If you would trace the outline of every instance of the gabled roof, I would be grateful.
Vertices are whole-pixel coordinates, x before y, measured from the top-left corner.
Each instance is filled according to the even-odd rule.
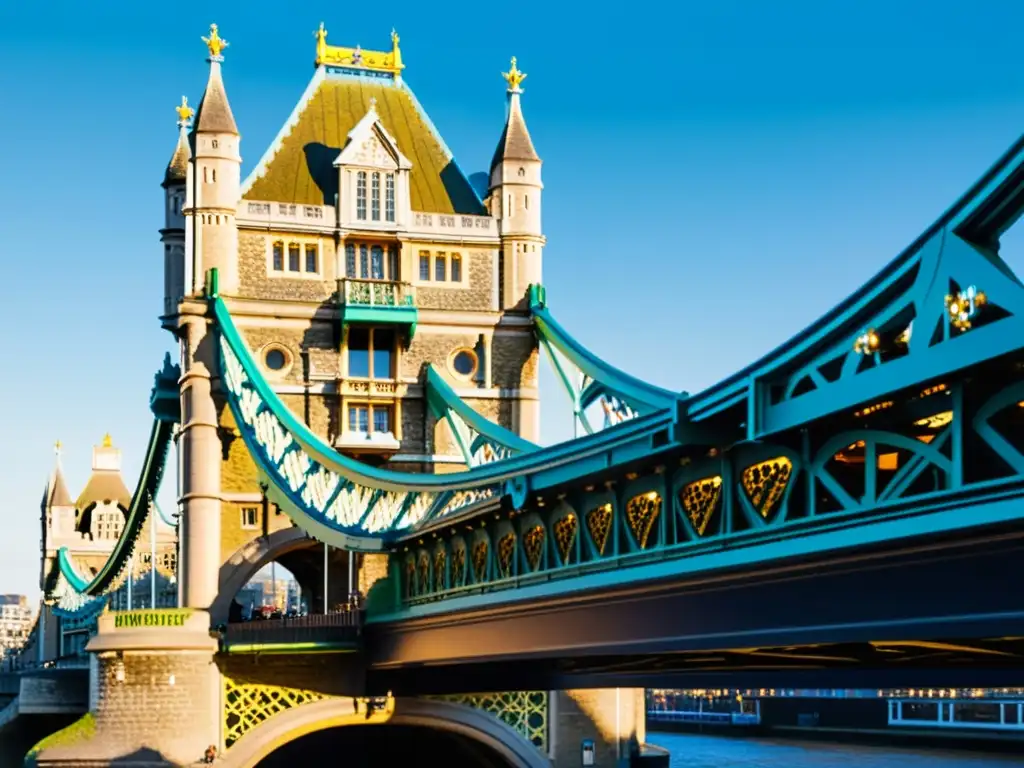
[[[242,195],[245,199],[311,205],[333,205],[338,191],[338,174],[333,164],[345,146],[349,134],[370,109],[370,99],[376,99],[376,109],[382,125],[412,165],[410,176],[411,208],[424,212],[486,214],[478,197],[409,88],[401,81],[330,72],[323,66],[318,69],[305,95],[271,147],[243,185]]]
[[[132,495],[126,486],[120,472],[104,470],[99,470],[93,472],[75,504],[79,511],[85,511],[91,504],[109,501],[114,501],[126,510],[131,506]]]

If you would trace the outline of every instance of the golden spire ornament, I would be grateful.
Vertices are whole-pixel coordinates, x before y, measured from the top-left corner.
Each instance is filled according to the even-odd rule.
[[[502,77],[505,79],[509,86],[508,93],[522,93],[520,86],[522,82],[526,79],[527,75],[519,70],[517,66],[517,59],[514,55],[511,59],[511,64],[508,72],[502,73]]]
[[[59,439],[55,442],[54,446],[55,454],[59,457],[61,452],[62,447],[62,443]]]
[[[207,45],[210,55],[210,60],[219,62],[223,60],[222,52],[229,46],[228,42],[219,36],[218,25],[214,23],[210,25],[210,32],[209,37],[202,37],[203,42]]]
[[[103,448],[112,448],[112,438],[110,433],[106,433],[103,438],[102,445]]]
[[[193,116],[195,111],[188,105],[187,98],[183,94],[180,105],[174,107],[178,117],[178,125],[182,127],[186,126]]]

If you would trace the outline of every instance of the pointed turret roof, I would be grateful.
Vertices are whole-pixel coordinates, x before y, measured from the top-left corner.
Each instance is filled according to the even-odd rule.
[[[113,446],[110,436],[106,434],[101,445],[94,447],[92,473],[85,487],[74,504],[83,513],[93,504],[103,502],[115,502],[126,510],[131,506],[132,495],[125,484],[121,472],[121,459],[120,450]]]
[[[184,184],[187,177],[187,169],[191,156],[187,135],[187,123],[179,121],[179,135],[177,145],[166,169],[162,186],[166,187],[176,184]]]
[[[222,51],[228,46],[228,42],[219,37],[217,25],[212,23],[209,37],[203,38],[210,52],[210,70],[207,86],[197,112],[193,132],[198,133],[217,133],[239,135],[227,96],[221,73]]]
[[[540,159],[534,147],[521,109],[520,98],[522,91],[520,84],[527,76],[518,70],[516,58],[512,57],[510,71],[502,74],[509,84],[508,95],[509,102],[507,119],[491,163],[491,169],[506,160],[521,161],[539,161]]]
[[[55,446],[56,458],[54,468],[47,484],[44,500],[44,508],[63,507],[73,507],[74,505],[69,494],[62,470],[60,459],[60,441]]]

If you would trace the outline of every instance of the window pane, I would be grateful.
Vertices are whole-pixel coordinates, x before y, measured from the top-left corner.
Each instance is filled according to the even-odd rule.
[[[348,332],[348,376],[368,378],[370,374],[369,345],[369,332],[367,328],[351,327]]]
[[[364,279],[369,278],[369,270],[368,247],[365,245],[360,245],[360,277]]]
[[[278,242],[273,244],[273,253],[272,251],[273,267],[274,271],[284,271],[284,248],[283,243]]]
[[[372,173],[371,198],[371,219],[375,221],[380,221],[380,173],[376,172]]]
[[[356,190],[356,215],[358,220],[365,220],[367,217],[366,203],[367,189],[367,176],[366,172],[361,171],[357,173]]]
[[[379,433],[388,433],[392,432],[391,423],[391,415],[390,408],[385,406],[373,406],[373,431]]]
[[[461,269],[461,258],[459,254],[451,254],[451,280],[454,282],[459,282],[462,280]]]
[[[300,271],[300,248],[298,244],[289,244],[288,251],[288,261],[289,271],[294,272]]]
[[[373,378],[382,379],[392,378],[392,360],[395,341],[395,333],[391,330],[378,328],[373,331]]]
[[[443,254],[437,254],[434,259],[434,279],[437,281],[446,281],[446,261]]]
[[[380,246],[373,246],[371,249],[371,279],[384,280],[384,271],[383,248]]]
[[[386,191],[385,214],[386,220],[390,222],[395,221],[395,177],[393,173],[388,173],[386,176]]]
[[[419,259],[419,279],[422,281],[430,281],[430,257],[428,252],[420,252]]]
[[[357,277],[356,261],[356,255],[355,246],[352,244],[346,244],[345,249],[345,256],[346,260],[345,265],[345,275],[350,278],[354,278]]]
[[[398,249],[394,246],[388,246],[388,266],[387,279],[394,281],[399,280]]]
[[[353,432],[362,433],[368,432],[368,410],[367,406],[350,406],[348,410],[349,422],[349,431]]]
[[[305,256],[306,258],[305,271],[309,273],[318,273],[318,254],[316,245],[305,245]]]

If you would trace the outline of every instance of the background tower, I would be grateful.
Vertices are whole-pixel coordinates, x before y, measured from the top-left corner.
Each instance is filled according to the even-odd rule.
[[[508,106],[505,126],[491,162],[489,192],[491,213],[499,219],[502,245],[502,307],[508,309],[525,308],[525,294],[529,285],[542,281],[542,252],[545,241],[541,227],[541,169],[542,163],[533,145],[522,111],[520,100],[523,91],[521,84],[527,75],[518,70],[516,58],[512,57],[509,71],[502,74],[508,84]]]
[[[222,52],[229,44],[219,36],[217,26],[212,24],[209,37],[202,38],[208,47],[210,68],[208,82],[196,115],[190,139],[192,159],[187,182],[188,196],[186,203],[186,268],[187,282],[191,295],[202,291],[205,273],[212,268],[219,269],[220,289],[224,294],[235,295],[238,289],[238,237],[236,219],[240,193],[240,138],[227,96],[221,73]]]
[[[165,192],[165,223],[160,233],[164,251],[164,278],[165,282],[164,305],[164,316],[174,315],[184,294],[185,280],[185,221],[186,187],[191,156],[187,132],[194,112],[183,95],[181,104],[177,108],[179,134],[176,146],[165,172],[162,186]]]

